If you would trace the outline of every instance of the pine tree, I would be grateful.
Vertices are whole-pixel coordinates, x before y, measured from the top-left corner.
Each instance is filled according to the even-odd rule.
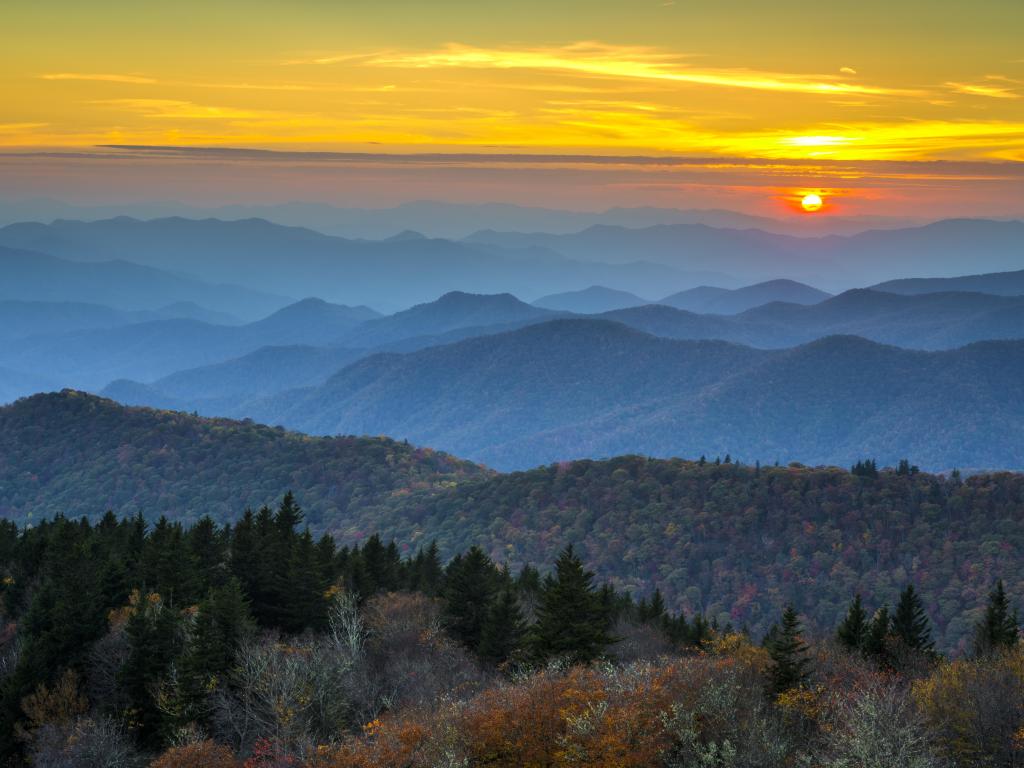
[[[881,663],[885,660],[887,650],[886,642],[891,632],[891,618],[888,606],[883,605],[873,616],[864,639],[863,648],[865,655]]]
[[[238,580],[231,577],[223,586],[213,589],[198,607],[188,641],[179,661],[178,686],[174,696],[174,708],[177,714],[173,725],[177,727],[204,720],[208,713],[207,698],[223,681],[235,663],[236,651],[245,639],[253,633],[255,626]]]
[[[608,617],[599,592],[593,585],[593,574],[585,569],[570,544],[560,555],[555,564],[555,573],[545,578],[537,611],[537,621],[532,630],[531,645],[534,658],[541,662],[556,658],[563,658],[575,663],[588,663],[602,656],[613,640],[607,631]]]
[[[770,672],[772,691],[777,694],[804,684],[807,679],[810,660],[807,654],[808,648],[801,637],[802,629],[798,615],[791,604],[784,610],[781,622],[774,637],[769,641],[768,648],[773,664]]]
[[[911,583],[903,591],[892,619],[892,631],[905,647],[914,651],[926,654],[934,652],[934,644],[931,638],[930,623],[921,600]]]
[[[866,611],[863,606],[861,595],[857,593],[845,617],[837,629],[837,641],[849,651],[863,651],[869,631],[869,624]]]
[[[125,627],[129,648],[128,657],[120,672],[119,681],[130,703],[129,717],[132,729],[138,732],[140,741],[147,746],[158,746],[164,727],[163,715],[158,704],[158,690],[179,652],[178,615],[156,592],[137,596],[137,601]]]
[[[520,648],[526,629],[526,623],[517,598],[512,588],[506,586],[492,603],[483,625],[477,654],[485,661],[495,665],[499,665],[513,658]]]
[[[454,637],[474,651],[479,648],[485,623],[497,590],[497,571],[492,561],[480,548],[474,546],[463,556],[455,558],[450,564],[446,576],[445,605],[445,621]]]
[[[976,655],[981,656],[1016,646],[1020,632],[1016,612],[1011,611],[1010,602],[1006,594],[1002,580],[998,580],[989,595],[984,617],[975,627],[974,651]]]

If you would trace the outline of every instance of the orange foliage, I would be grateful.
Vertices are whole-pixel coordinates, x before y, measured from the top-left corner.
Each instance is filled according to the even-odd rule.
[[[210,740],[171,748],[150,764],[150,768],[237,768],[238,762],[229,748]]]

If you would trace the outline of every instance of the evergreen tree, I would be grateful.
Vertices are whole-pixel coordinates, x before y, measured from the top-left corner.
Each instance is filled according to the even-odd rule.
[[[911,583],[902,592],[895,612],[892,618],[892,630],[895,635],[905,647],[914,651],[929,654],[933,652],[934,646],[931,636],[930,623],[921,600]]]
[[[845,617],[837,629],[837,640],[846,649],[852,651],[863,651],[870,629],[866,611],[863,606],[861,595],[857,594],[851,604]]]
[[[497,590],[497,571],[492,561],[480,548],[474,546],[463,556],[454,558],[447,570],[445,596],[445,620],[451,634],[473,651],[479,648],[485,623]]]
[[[188,640],[179,662],[177,688],[173,696],[173,706],[176,716],[173,725],[177,727],[205,720],[208,714],[208,697],[224,680],[234,664],[236,651],[243,641],[253,633],[255,626],[238,579],[231,578],[223,586],[213,589],[198,607]]]
[[[140,740],[145,746],[158,747],[164,728],[163,715],[158,704],[159,690],[180,650],[180,637],[177,614],[157,593],[139,595],[125,627],[129,648],[128,658],[119,673],[119,682],[129,702],[127,717],[131,729],[137,732]]]
[[[975,628],[974,649],[975,654],[981,656],[1015,646],[1018,642],[1020,632],[1016,612],[1012,611],[1002,580],[998,580],[989,595],[985,615]]]
[[[770,641],[768,648],[773,664],[770,675],[772,691],[777,694],[802,685],[806,682],[808,674],[807,669],[810,663],[807,653],[808,649],[801,636],[802,629],[799,617],[791,604],[784,610],[781,623],[778,627],[775,635]]]
[[[537,610],[537,620],[532,629],[531,645],[534,658],[541,662],[556,658],[563,658],[573,662],[588,663],[600,657],[614,640],[607,631],[608,617],[599,592],[593,585],[593,574],[585,569],[570,544],[559,556],[555,565],[555,573],[545,578]]]
[[[485,661],[495,665],[499,665],[513,658],[520,648],[526,629],[526,623],[517,598],[511,587],[505,587],[493,602],[483,624],[478,651],[478,655]]]
[[[885,661],[887,650],[886,642],[891,632],[891,617],[888,606],[883,605],[873,616],[864,639],[863,648],[865,655],[881,663]]]

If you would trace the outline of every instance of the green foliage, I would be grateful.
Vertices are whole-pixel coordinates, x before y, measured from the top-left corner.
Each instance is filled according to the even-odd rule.
[[[863,606],[861,595],[857,593],[846,615],[837,630],[837,639],[842,646],[851,651],[861,651],[864,647],[869,634],[870,626],[866,612]]]
[[[576,663],[588,663],[602,656],[613,640],[608,631],[609,615],[593,582],[594,574],[586,570],[570,544],[562,551],[555,563],[555,572],[545,579],[537,608],[537,620],[531,631],[531,650],[534,658],[541,662],[553,659],[563,659]]]
[[[981,655],[1011,648],[1018,643],[1020,632],[1016,612],[1012,610],[1001,578],[990,593],[983,618],[975,627],[974,654]]]
[[[916,652],[927,654],[934,652],[934,643],[931,637],[931,631],[930,622],[921,599],[915,590],[913,585],[909,584],[902,592],[892,619],[892,631],[904,647]]]
[[[778,694],[802,685],[806,682],[810,663],[807,646],[802,637],[802,627],[797,613],[792,606],[787,606],[782,615],[781,624],[771,636],[767,646],[772,662],[770,673],[771,688],[773,693]]]

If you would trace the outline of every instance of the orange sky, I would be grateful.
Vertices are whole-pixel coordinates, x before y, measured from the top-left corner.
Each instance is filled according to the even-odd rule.
[[[383,205],[416,198],[509,200],[580,208],[627,205],[728,207],[778,215],[799,215],[792,201],[805,191],[822,192],[827,213],[894,215],[1022,215],[1024,147],[1024,4],[1016,1],[859,3],[854,7],[787,2],[701,3],[668,0],[617,2],[419,2],[235,1],[162,4],[60,1],[4,7],[0,78],[5,96],[0,119],[0,197],[43,195],[78,200],[216,198],[220,202],[316,199],[349,204]],[[479,157],[442,161],[297,156],[309,151],[382,154],[569,155],[585,158],[561,163]],[[106,144],[273,149],[277,156],[118,152],[95,149]]]

